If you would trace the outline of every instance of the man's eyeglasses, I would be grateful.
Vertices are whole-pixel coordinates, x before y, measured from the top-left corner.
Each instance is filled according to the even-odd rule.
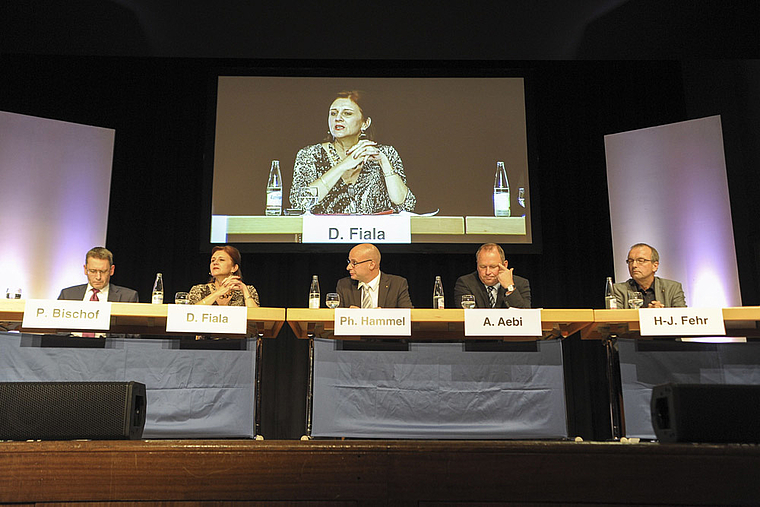
[[[628,265],[636,264],[641,265],[651,261],[651,259],[647,259],[641,258],[633,259],[629,258],[625,260]]]
[[[87,269],[87,272],[91,275],[95,276],[95,275],[99,274],[102,276],[104,276],[110,272],[110,268],[109,270],[107,270]]]
[[[347,262],[347,264],[353,266],[351,267],[356,267],[357,265],[371,261],[373,259],[367,259],[363,261],[355,261],[348,259]]]

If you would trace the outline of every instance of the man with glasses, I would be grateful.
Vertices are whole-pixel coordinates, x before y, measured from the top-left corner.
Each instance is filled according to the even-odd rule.
[[[631,247],[626,260],[631,278],[625,282],[614,284],[613,290],[619,308],[628,308],[628,292],[640,292],[643,297],[642,308],[686,307],[685,296],[681,283],[655,276],[659,265],[659,255],[656,249],[644,243],[638,243]]]
[[[413,308],[409,293],[407,280],[400,276],[388,274],[380,271],[380,252],[374,244],[361,244],[353,247],[349,253],[347,269],[350,276],[338,281],[336,291],[340,296],[340,307],[367,308]]]
[[[460,308],[463,295],[470,294],[475,297],[475,308],[531,308],[531,293],[529,281],[524,278],[513,274],[513,268],[509,268],[503,249],[496,243],[487,243],[480,246],[476,253],[476,272],[461,276],[457,279],[454,290],[454,300],[456,308]]]
[[[138,294],[135,290],[111,284],[110,279],[114,273],[113,254],[104,247],[94,247],[86,253],[86,262],[84,266],[84,271],[89,283],[70,287],[63,289],[57,299],[61,300],[101,301],[120,302],[139,302]]]

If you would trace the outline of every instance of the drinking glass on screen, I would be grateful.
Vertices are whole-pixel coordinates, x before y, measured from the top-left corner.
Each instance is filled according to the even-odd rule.
[[[629,308],[638,309],[642,306],[643,302],[643,297],[641,292],[634,292],[628,291],[628,300]]]
[[[337,308],[340,304],[340,295],[337,293],[330,292],[332,293],[327,293],[326,298],[326,305],[327,307],[332,309]]]
[[[177,304],[190,304],[189,298],[189,294],[186,292],[178,292],[176,293],[175,294],[175,299],[174,303]]]
[[[467,294],[462,296],[461,300],[461,304],[462,308],[467,309],[471,309],[475,308],[475,299],[474,295]]]
[[[310,214],[313,207],[317,204],[318,194],[318,188],[313,186],[303,187],[300,192],[300,202],[305,214]]]

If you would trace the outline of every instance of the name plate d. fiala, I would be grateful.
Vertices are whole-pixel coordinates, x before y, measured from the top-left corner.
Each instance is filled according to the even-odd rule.
[[[465,309],[465,336],[506,336],[529,337],[542,337],[541,320],[541,309],[514,309]]]
[[[182,305],[168,305],[166,329],[167,332],[179,332],[213,334],[247,334],[247,307],[239,306],[232,307],[228,306]]]
[[[411,336],[411,309],[387,309],[383,308],[371,309],[359,309],[335,308],[334,335],[340,336]]]
[[[108,330],[110,326],[111,303],[107,302],[71,301],[58,300],[26,300],[22,327],[27,328],[75,329],[80,330]]]
[[[302,243],[411,243],[410,215],[372,215],[352,216],[302,215]]]
[[[691,336],[696,335],[717,336],[726,335],[722,308],[647,308],[639,310],[640,336]]]

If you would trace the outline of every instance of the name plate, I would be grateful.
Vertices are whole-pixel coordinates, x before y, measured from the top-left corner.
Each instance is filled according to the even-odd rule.
[[[179,305],[168,304],[166,332],[178,332],[206,334],[247,334],[247,307],[239,306]]]
[[[352,216],[302,215],[302,243],[362,243],[366,242],[377,243],[411,243],[410,215],[372,215]]]
[[[639,311],[640,336],[680,336],[699,335],[718,336],[726,334],[722,308],[646,308]]]
[[[510,308],[508,309],[465,309],[465,336],[505,336],[528,337],[542,337],[541,320],[541,309],[518,309]]]
[[[111,302],[72,301],[62,300],[26,300],[22,326],[26,328],[38,328],[96,330],[102,331],[110,329]]]
[[[373,336],[411,336],[411,312],[409,308],[399,309],[391,309],[381,308],[373,309],[335,308],[334,332],[335,336],[356,336],[360,335]]]

